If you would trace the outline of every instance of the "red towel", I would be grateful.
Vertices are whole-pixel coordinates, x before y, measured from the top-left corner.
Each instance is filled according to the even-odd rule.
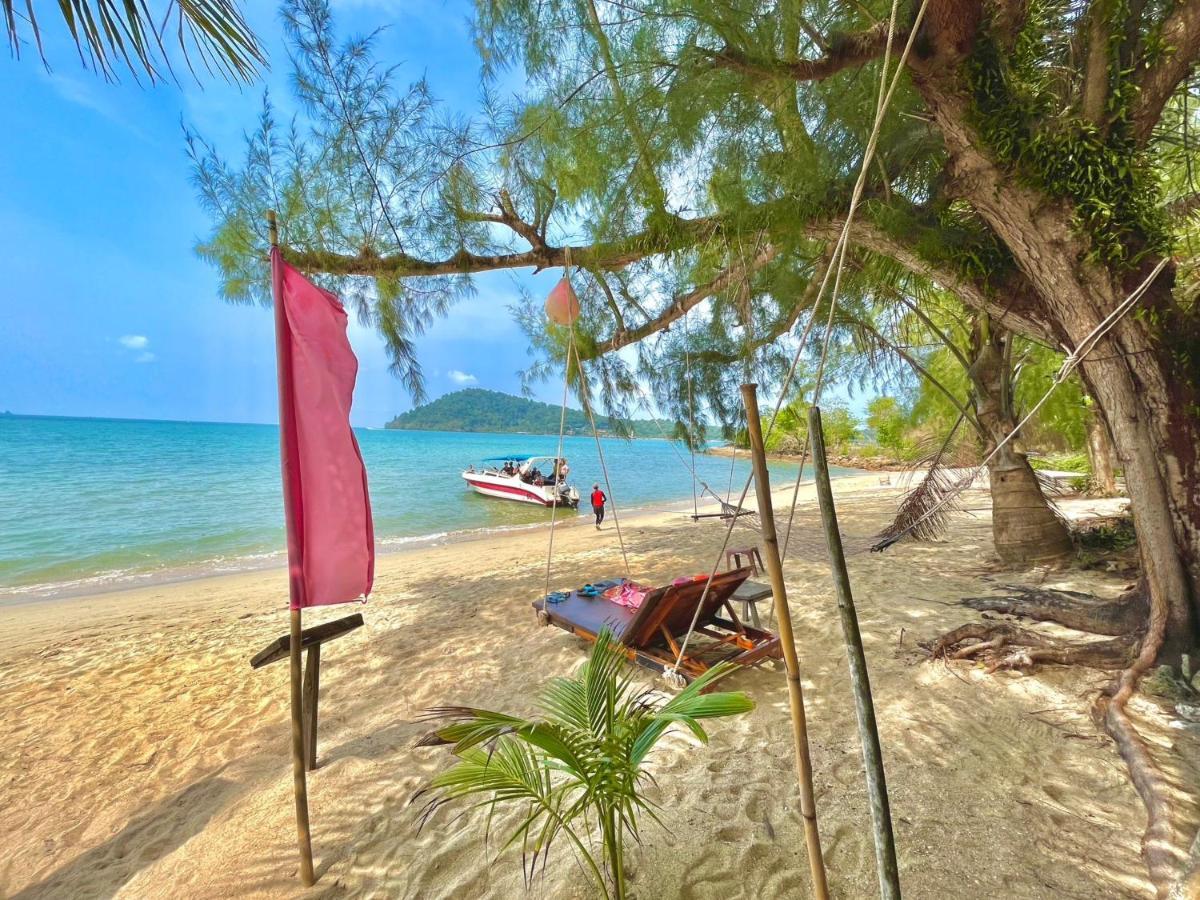
[[[292,608],[341,603],[369,595],[373,583],[374,538],[365,467],[349,419],[358,365],[347,337],[347,314],[336,296],[314,285],[284,261],[276,247],[271,254],[275,305],[281,433],[281,455]]]

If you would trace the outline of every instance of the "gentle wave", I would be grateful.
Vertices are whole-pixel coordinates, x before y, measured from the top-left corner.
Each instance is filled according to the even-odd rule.
[[[15,416],[0,418],[0,600],[16,601],[73,595],[211,574],[244,571],[282,564],[285,558],[276,428],[272,426]],[[459,474],[467,464],[507,453],[553,454],[558,436],[421,432],[355,429],[368,470],[378,547],[380,552],[544,526],[551,518],[549,509],[483,497],[467,490]],[[612,482],[607,491],[620,510],[690,508],[693,476],[672,443],[659,439],[628,441],[606,438],[601,441]],[[583,491],[604,480],[591,437],[567,437],[563,444],[575,484]],[[746,460],[697,455],[697,476],[717,488],[741,484],[750,472]],[[772,469],[779,480],[794,478],[795,466],[777,465]]]

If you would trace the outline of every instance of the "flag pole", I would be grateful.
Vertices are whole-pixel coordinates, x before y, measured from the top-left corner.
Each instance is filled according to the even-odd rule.
[[[290,656],[291,738],[297,833],[302,884],[310,887],[315,881],[311,842],[307,793],[302,696],[302,612],[298,604],[298,585],[289,559]],[[280,320],[283,315],[282,303],[272,270],[272,277],[276,323],[277,342],[281,335]],[[268,210],[266,215],[271,248],[276,249],[278,245],[276,211]],[[284,515],[289,529],[293,527],[289,513]],[[288,490],[286,476],[283,489]]]

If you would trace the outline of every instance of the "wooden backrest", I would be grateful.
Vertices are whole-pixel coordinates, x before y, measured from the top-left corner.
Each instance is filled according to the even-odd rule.
[[[679,585],[668,585],[656,589],[646,596],[634,618],[623,631],[622,642],[631,647],[646,646],[663,641],[660,625],[673,636],[685,635],[695,618],[697,626],[708,623],[727,600],[752,573],[750,566],[716,574],[711,581],[711,585],[705,595],[706,579]],[[696,609],[703,596],[704,605],[697,617]]]

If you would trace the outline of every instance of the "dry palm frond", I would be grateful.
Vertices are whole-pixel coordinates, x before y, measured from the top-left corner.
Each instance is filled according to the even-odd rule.
[[[916,540],[933,540],[941,536],[948,528],[951,514],[958,509],[957,496],[974,480],[975,470],[971,469],[965,474],[947,468],[947,452],[964,417],[961,414],[939,449],[928,460],[928,466],[924,479],[904,496],[893,522],[878,535],[879,541],[870,549],[874,552],[881,552],[910,534]]]
[[[721,519],[732,519],[744,520],[744,523],[757,530],[761,530],[761,525],[759,521],[757,512],[743,508],[724,499],[706,483],[701,480],[702,493],[707,493],[721,505]]]

